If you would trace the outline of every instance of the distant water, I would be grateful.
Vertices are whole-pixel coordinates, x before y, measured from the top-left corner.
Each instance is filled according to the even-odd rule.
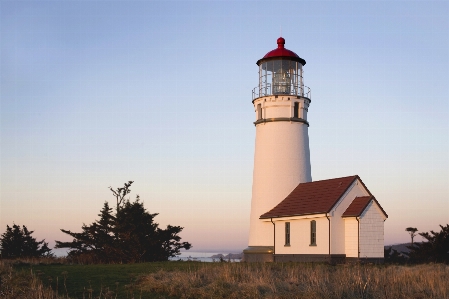
[[[67,253],[68,249],[66,248],[59,248],[57,249],[52,249],[52,253],[57,257],[63,257],[67,256]]]
[[[214,258],[216,259],[211,258],[211,256],[219,254],[218,252],[198,252],[182,251],[180,255],[176,257],[169,259],[174,261],[181,260],[185,261],[192,260],[190,261],[212,262],[219,262],[219,258]],[[67,256],[67,253],[68,249],[63,248],[61,249],[52,249],[53,254],[58,257],[62,257]],[[233,260],[231,258],[231,262],[238,262],[241,260],[237,259]],[[224,255],[226,255],[230,252],[222,252],[220,253]]]
[[[181,260],[186,261],[191,260],[189,261],[210,262],[220,262],[219,258],[211,258],[211,256],[221,254],[226,255],[229,253],[220,252],[222,253],[214,252],[197,252],[183,251],[180,255],[174,258],[169,259],[172,260]],[[240,259],[232,259],[229,261],[234,262],[240,262]]]

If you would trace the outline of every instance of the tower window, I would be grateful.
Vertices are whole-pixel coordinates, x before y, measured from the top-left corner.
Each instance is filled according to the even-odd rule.
[[[285,222],[285,246],[290,246],[290,222]]]
[[[258,120],[262,119],[262,111],[261,104],[258,104],[257,107],[257,112],[258,118],[257,118]]]
[[[316,221],[314,220],[313,219],[310,223],[310,246],[316,246]]]
[[[294,105],[294,116],[295,118],[299,118],[299,102],[295,102]]]

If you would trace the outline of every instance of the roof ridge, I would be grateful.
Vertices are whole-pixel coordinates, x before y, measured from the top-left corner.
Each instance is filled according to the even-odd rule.
[[[312,183],[321,182],[335,180],[348,178],[352,178],[359,177],[358,175],[353,175],[349,176],[341,177],[336,178],[326,179],[309,182],[301,183],[299,184],[305,184]]]
[[[343,177],[346,178],[354,178],[351,181],[343,191],[334,202],[331,207],[327,210],[327,212],[328,214],[346,193],[354,183],[357,179],[360,179],[357,175],[355,176]],[[342,179],[344,178],[339,178]],[[340,184],[341,186],[341,181]]]

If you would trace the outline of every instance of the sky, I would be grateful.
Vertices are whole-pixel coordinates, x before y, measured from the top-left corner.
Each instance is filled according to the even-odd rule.
[[[81,224],[94,222],[105,201],[115,203],[109,185],[115,189],[132,179],[131,200],[138,194],[150,213],[160,213],[155,219],[163,228],[168,224],[185,227],[180,236],[193,245],[192,251],[219,250],[238,251],[246,248],[248,240],[255,132],[251,91],[258,83],[257,60],[276,47],[276,40],[281,34],[286,40],[285,47],[295,52],[308,63],[304,66],[304,82],[313,91],[308,115],[312,179],[319,180],[358,174],[389,216],[385,224],[385,244],[403,243],[411,240],[404,228],[411,226],[424,233],[449,222],[449,5],[446,1],[152,1],[0,1],[0,234],[12,223],[27,226],[38,240],[45,239],[53,246],[55,240],[70,241],[59,229],[81,231]]]

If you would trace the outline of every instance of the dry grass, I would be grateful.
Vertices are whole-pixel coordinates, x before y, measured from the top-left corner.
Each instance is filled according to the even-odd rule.
[[[311,299],[326,298],[358,298],[405,298],[440,299],[449,298],[449,266],[440,264],[431,264],[411,266],[340,265],[336,266],[321,264],[260,264],[232,263],[218,264],[205,264],[199,268],[186,271],[162,271],[144,276],[140,283],[143,288],[159,294],[183,298],[307,298]]]
[[[4,263],[5,265],[18,264],[39,265],[60,264],[70,264],[71,261],[64,257],[41,257],[37,258],[26,258],[10,259],[6,259],[0,260],[0,262]]]
[[[44,287],[38,275],[32,272],[17,272],[13,270],[12,263],[8,261],[4,261],[0,260],[0,298],[11,299],[54,299],[63,298],[54,293],[52,289]]]

